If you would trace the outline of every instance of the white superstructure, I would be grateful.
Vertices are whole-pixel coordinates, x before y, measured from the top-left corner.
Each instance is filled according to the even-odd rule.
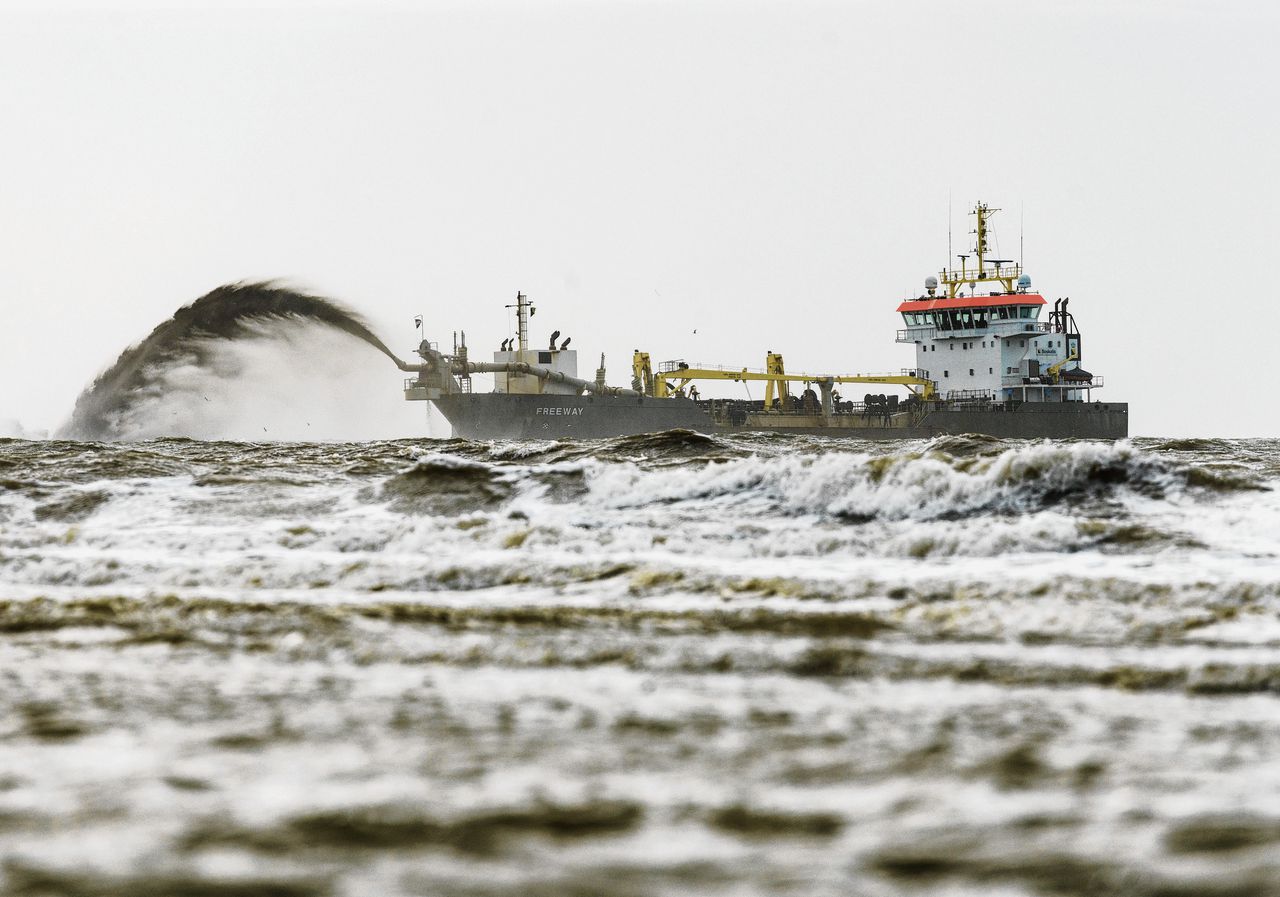
[[[986,258],[987,217],[995,211],[979,203],[973,212],[977,217],[976,269],[967,267],[968,255],[960,255],[961,268],[942,271],[942,279],[928,277],[925,294],[898,306],[907,328],[898,332],[897,341],[915,345],[918,375],[936,382],[940,397],[955,400],[1083,401],[1103,381],[1080,367],[1081,337],[1064,299],[1056,302],[1047,322],[1039,319],[1046,301],[1042,295],[1029,291],[1031,282],[1018,265]],[[977,285],[998,284],[1004,289],[979,293]]]

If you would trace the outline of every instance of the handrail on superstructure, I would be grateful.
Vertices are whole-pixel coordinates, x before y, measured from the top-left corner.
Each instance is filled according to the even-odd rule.
[[[983,327],[953,328],[939,328],[932,325],[916,325],[896,331],[896,342],[909,343],[927,339],[987,337],[988,338],[1006,338],[1022,336],[1028,334],[1038,334],[1054,332],[1050,323],[1035,321],[1025,322],[1020,320],[1022,327],[1012,326],[1016,323],[1011,320],[1001,320]],[[1005,325],[1002,329],[998,329],[1001,325]]]

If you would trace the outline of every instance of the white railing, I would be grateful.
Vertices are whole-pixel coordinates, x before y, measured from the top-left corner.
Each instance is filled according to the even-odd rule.
[[[943,338],[970,338],[993,337],[999,338],[1029,333],[1037,334],[1051,332],[1052,324],[1045,322],[1003,320],[988,323],[987,325],[948,329],[944,328],[928,327],[909,328],[896,331],[896,342],[906,343]]]
[[[1022,270],[1020,265],[998,266],[985,267],[981,270],[977,269],[944,269],[941,273],[943,282],[952,281],[963,283],[980,280],[986,278],[998,278],[1013,279],[1018,277]]]
[[[1100,375],[1094,375],[1090,381],[1076,381],[1064,380],[1060,378],[1057,383],[1024,383],[1022,375],[1003,375],[1001,383],[1004,388],[1039,388],[1066,389],[1064,390],[1101,388],[1104,384],[1104,378]]]

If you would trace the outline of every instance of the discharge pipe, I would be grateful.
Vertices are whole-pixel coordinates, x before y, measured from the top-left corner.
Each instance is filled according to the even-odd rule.
[[[455,362],[450,367],[451,373],[457,375],[475,373],[501,373],[530,375],[548,382],[562,383],[575,388],[580,392],[588,392],[599,395],[609,395],[621,397],[640,397],[641,393],[634,390],[608,386],[523,362],[486,363],[482,362]],[[397,367],[403,372],[423,374],[438,371],[440,367],[430,362],[423,364],[410,364],[396,358]]]
[[[561,383],[571,386],[582,392],[588,392],[600,395],[610,395],[624,397],[640,397],[640,392],[619,387],[604,386],[592,381],[570,376],[565,373],[531,365],[525,362],[483,363],[468,362],[463,365],[454,364],[453,373],[511,373],[531,375],[548,382]]]

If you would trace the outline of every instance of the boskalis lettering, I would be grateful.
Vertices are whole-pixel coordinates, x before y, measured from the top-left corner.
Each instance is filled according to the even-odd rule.
[[[585,409],[581,407],[551,406],[537,407],[534,414],[539,415],[574,416],[582,414]]]

